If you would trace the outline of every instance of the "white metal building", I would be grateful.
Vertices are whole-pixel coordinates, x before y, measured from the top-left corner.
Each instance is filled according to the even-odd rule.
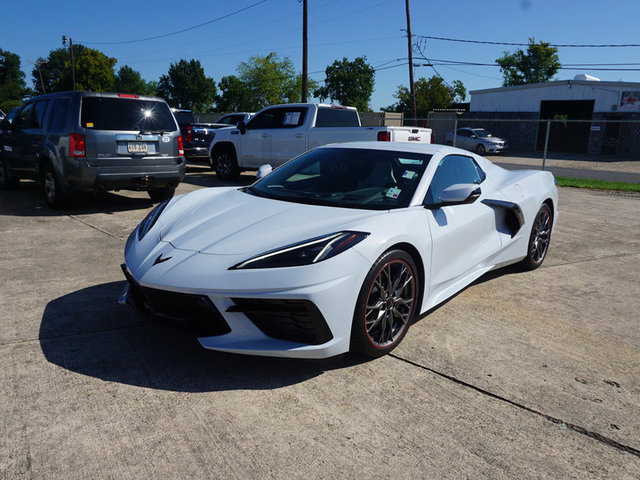
[[[470,112],[539,112],[542,117],[551,114],[566,114],[574,118],[590,118],[593,113],[640,113],[640,83],[632,82],[621,82],[602,81],[589,75],[581,74],[571,80],[549,81],[551,82],[470,91]]]

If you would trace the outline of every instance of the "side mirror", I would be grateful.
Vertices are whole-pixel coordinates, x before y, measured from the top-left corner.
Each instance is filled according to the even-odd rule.
[[[257,178],[258,180],[263,178],[271,173],[273,169],[271,165],[269,164],[265,164],[261,166],[260,166],[257,173]]]
[[[481,196],[481,188],[476,184],[455,184],[448,187],[441,192],[439,202],[434,204],[426,204],[424,208],[436,209],[441,207],[474,203]]]
[[[472,138],[478,138],[476,134],[472,134],[471,137]]]
[[[243,136],[246,132],[246,126],[245,122],[241,120],[242,121],[238,122],[237,127],[240,131]]]

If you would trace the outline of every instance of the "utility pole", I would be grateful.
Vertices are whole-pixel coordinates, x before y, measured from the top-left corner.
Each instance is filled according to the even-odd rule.
[[[413,71],[412,39],[410,17],[409,0],[405,0],[406,10],[407,26],[408,48],[409,77],[410,81],[410,92],[412,105],[413,117],[417,125],[417,113],[414,82]]]
[[[307,0],[303,0],[303,54],[302,77],[302,102],[305,103],[308,101],[308,34],[307,27],[308,9]]]
[[[38,71],[41,84],[42,92],[44,94],[46,94],[46,90],[44,84],[40,66],[42,64],[49,63],[46,61],[42,60],[39,60],[35,61],[26,61],[31,64],[35,64],[36,67]]]
[[[75,70],[75,66],[73,48],[72,40],[69,36],[68,41],[69,39],[69,47],[71,59],[72,82],[72,87],[74,92],[76,89]],[[62,39],[63,46],[66,46],[67,40],[67,36],[63,34]]]

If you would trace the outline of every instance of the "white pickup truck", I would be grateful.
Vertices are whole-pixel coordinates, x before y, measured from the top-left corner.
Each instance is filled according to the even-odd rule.
[[[221,180],[235,180],[242,170],[258,169],[261,165],[268,164],[275,168],[306,151],[324,144],[357,141],[381,141],[433,143],[432,129],[413,127],[362,127],[356,108],[332,105],[304,103],[279,105],[264,108],[246,123],[241,122],[237,127],[223,128],[215,131],[209,149],[211,165]]]

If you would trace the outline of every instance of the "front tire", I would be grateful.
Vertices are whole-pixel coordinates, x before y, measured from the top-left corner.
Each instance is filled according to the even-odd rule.
[[[221,180],[230,181],[238,179],[240,173],[235,152],[229,148],[220,148],[212,155],[212,162],[215,167],[216,174]]]
[[[481,155],[485,155],[486,151],[484,145],[480,144],[478,144],[475,149],[477,154]]]
[[[0,189],[6,190],[10,190],[17,189],[19,184],[19,178],[11,174],[7,165],[4,159],[0,156]]]
[[[543,262],[547,254],[551,236],[551,231],[553,222],[551,209],[548,204],[543,204],[536,216],[533,223],[528,244],[527,255],[520,265],[526,270],[533,270],[539,267]]]
[[[379,357],[392,351],[403,339],[419,308],[418,302],[420,287],[415,263],[409,254],[401,250],[391,250],[380,257],[374,264],[365,278],[359,294],[353,318],[350,347],[352,351],[371,357]]]

